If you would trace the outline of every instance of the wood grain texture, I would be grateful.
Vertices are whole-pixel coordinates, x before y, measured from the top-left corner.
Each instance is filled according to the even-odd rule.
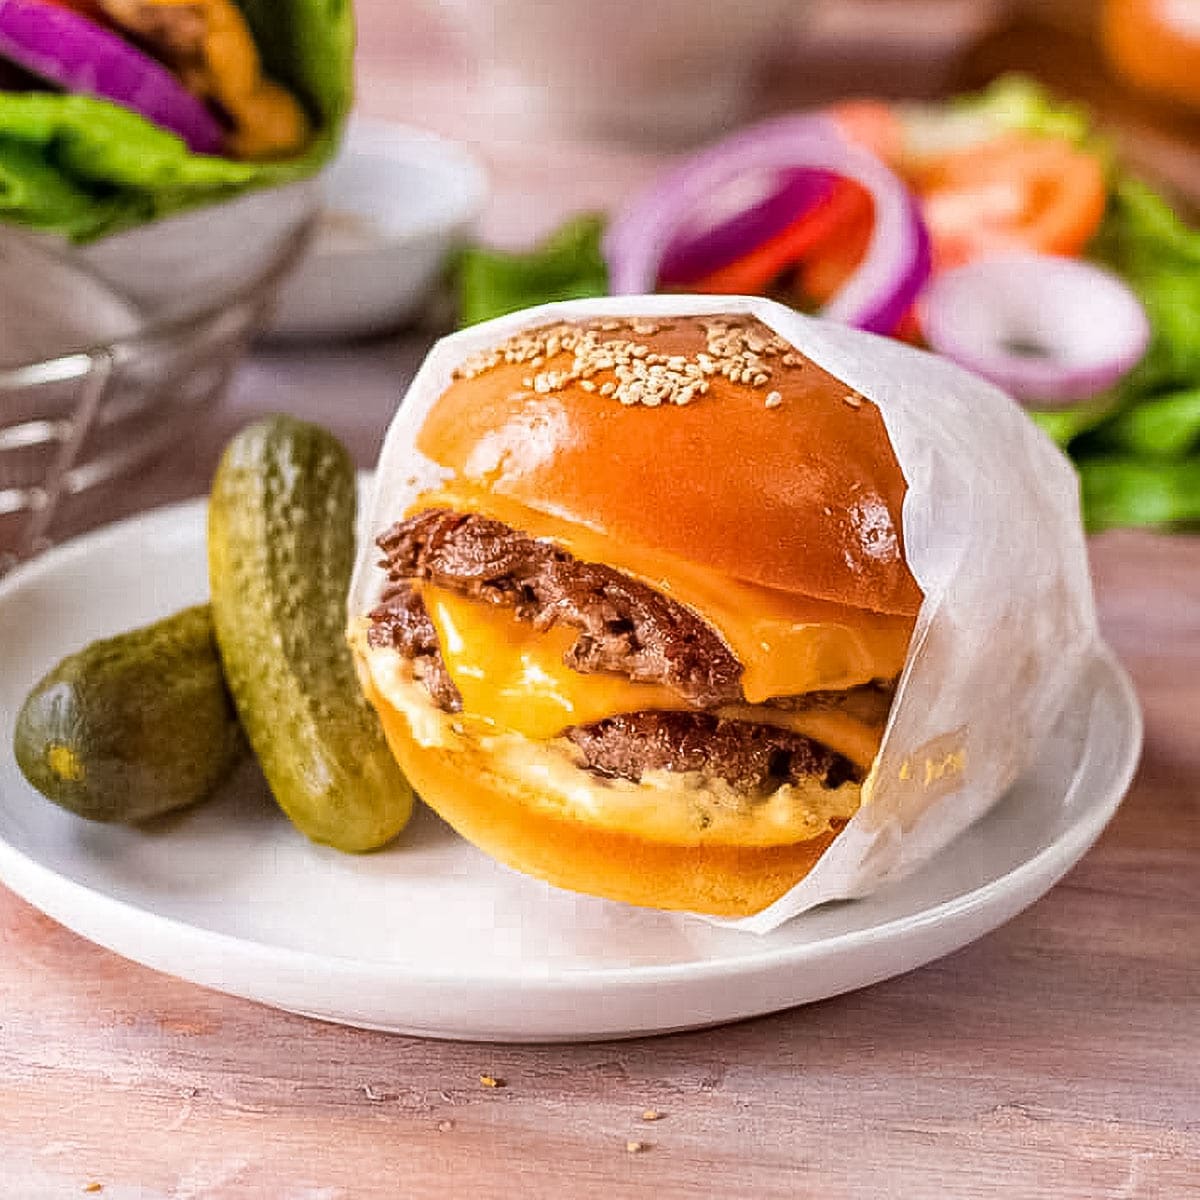
[[[104,1200],[351,1200],[358,1197],[571,1196],[910,1198],[1052,1197],[1067,1200],[1200,1196],[1200,540],[1111,533],[1092,545],[1104,627],[1135,678],[1147,717],[1146,755],[1133,791],[1093,853],[1043,901],[996,933],[936,964],[860,993],[726,1029],[631,1043],[539,1048],[487,1047],[426,1042],[325,1026],[197,989],[124,962],[72,935],[0,889],[0,1193],[15,1200],[70,1197],[99,1182]],[[440,72],[455,51],[437,30],[411,35],[426,50],[419,70],[387,0],[360,0],[367,40],[364,104],[370,110],[472,136],[493,166],[498,193],[486,226],[498,238],[519,241],[580,203],[606,203],[654,164],[647,152],[560,144],[554,154],[521,139],[518,123],[488,112],[458,75]],[[350,349],[262,354],[243,372],[230,402],[193,444],[191,460],[150,471],[123,499],[129,506],[201,492],[225,435],[252,413],[282,406],[330,424],[369,463],[400,389],[428,341],[420,335]],[[1190,170],[1184,143],[1163,132],[1181,177]],[[507,1082],[495,1090],[479,1085],[487,1071]]]

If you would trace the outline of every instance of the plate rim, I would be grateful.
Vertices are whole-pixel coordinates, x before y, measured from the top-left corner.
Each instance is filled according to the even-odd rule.
[[[102,910],[128,930],[153,926],[156,936],[166,935],[269,968],[276,966],[303,972],[316,968],[416,988],[435,988],[448,984],[575,993],[614,986],[681,985],[709,982],[736,974],[794,969],[880,941],[903,940],[931,926],[965,921],[1009,894],[1025,897],[1017,912],[1040,898],[1078,863],[1103,832],[1127,793],[1142,757],[1144,719],[1131,678],[1107,644],[1098,639],[1097,656],[1111,680],[1127,723],[1130,748],[1114,773],[1104,802],[1085,808],[1054,840],[995,879],[918,911],[813,941],[762,947],[758,953],[679,962],[569,968],[543,972],[501,971],[468,974],[457,968],[413,968],[409,964],[314,952],[215,930],[154,911],[61,874],[13,845],[0,833],[0,882],[41,912],[86,939],[145,966],[147,962],[79,930],[78,922],[58,914],[85,900],[92,914]],[[80,535],[15,568],[0,581],[0,611],[16,591],[145,525],[165,525],[202,518],[208,502],[204,496],[146,510]],[[74,905],[57,904],[59,896],[75,901]],[[751,931],[736,931],[747,937],[760,937]]]

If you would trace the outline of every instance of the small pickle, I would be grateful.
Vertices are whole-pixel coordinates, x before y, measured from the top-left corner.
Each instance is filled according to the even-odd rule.
[[[14,740],[16,762],[32,786],[61,807],[95,821],[135,823],[188,806],[208,797],[228,775],[246,750],[232,702],[225,686],[208,606],[190,608],[152,625],[92,644],[62,661],[34,687],[18,716]]]

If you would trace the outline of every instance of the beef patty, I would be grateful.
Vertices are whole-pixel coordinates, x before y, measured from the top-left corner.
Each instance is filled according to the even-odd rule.
[[[589,726],[572,727],[565,734],[583,754],[586,764],[598,774],[640,781],[645,771],[695,772],[721,778],[742,792],[766,795],[783,784],[816,778],[829,788],[862,778],[855,765],[812,739],[780,728],[737,720],[726,720],[707,712],[653,711],[614,716]]]
[[[368,632],[368,641],[371,646],[395,648],[412,663],[414,676],[421,681],[437,706],[446,712],[461,712],[462,698],[444,662],[436,630],[420,595],[407,583],[396,583],[389,586],[379,605],[371,614],[372,623]]]
[[[699,710],[745,703],[740,684],[741,665],[717,633],[692,611],[644,584],[605,565],[580,562],[561,549],[485,517],[432,508],[395,525],[378,540],[389,583],[371,618],[368,640],[372,646],[394,648],[413,663],[414,672],[440,709],[461,712],[462,700],[442,658],[437,632],[413,583],[423,579],[485,602],[512,608],[517,616],[544,630],[560,622],[581,631],[564,660],[577,671],[620,673],[633,680],[669,685]],[[828,788],[862,777],[851,762],[811,739],[770,724],[725,719],[706,711],[649,711],[621,715],[564,731],[593,772],[638,781],[646,771],[703,772],[750,794],[767,794],[782,784],[817,777]],[[815,707],[832,702],[831,698],[812,697]]]
[[[517,617],[543,631],[559,623],[581,630],[565,659],[568,666],[583,673],[605,672],[627,675],[633,681],[667,685],[698,708],[743,702],[740,663],[718,634],[696,614],[647,585],[605,565],[578,561],[564,550],[483,516],[430,508],[394,526],[377,541],[384,554],[383,566],[393,584],[422,579],[483,601],[514,608]]]

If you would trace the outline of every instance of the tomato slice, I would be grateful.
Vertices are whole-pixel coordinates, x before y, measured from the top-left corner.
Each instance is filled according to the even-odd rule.
[[[855,99],[834,104],[826,110],[846,139],[868,150],[885,163],[894,166],[902,161],[905,145],[905,135],[903,123],[892,106],[881,101],[868,99]]]
[[[1104,215],[1107,193],[1103,166],[1094,156],[1059,138],[1008,136],[957,152],[923,166],[914,181],[933,243],[935,267],[940,270],[996,253],[1026,251],[1065,256],[1079,255],[1096,232]]]
[[[872,209],[870,203],[843,224],[835,236],[830,238],[807,255],[799,267],[797,280],[804,300],[824,306],[833,299],[858,268],[867,252],[874,225]]]
[[[873,202],[865,189],[851,181],[838,181],[827,199],[774,236],[763,242],[736,261],[696,282],[693,286],[694,291],[718,294],[760,294],[783,272],[793,267],[809,253],[837,237],[848,227],[865,219],[869,227],[872,218]]]

